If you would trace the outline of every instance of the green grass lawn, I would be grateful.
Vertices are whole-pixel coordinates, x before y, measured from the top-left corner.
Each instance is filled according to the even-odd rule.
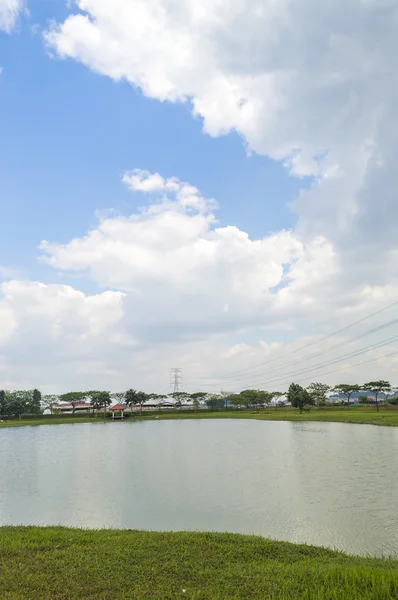
[[[0,529],[0,597],[4,600],[62,599],[66,600],[169,599],[185,599],[338,600],[384,600],[398,598],[398,561],[353,557],[330,550],[267,540],[259,537],[216,533],[166,533],[135,531],[101,530],[95,531],[62,528],[4,527]]]
[[[184,410],[156,411],[145,413],[141,416],[138,412],[133,420],[142,419],[146,420],[155,419],[163,420],[179,418],[183,419],[234,418],[248,418],[264,420],[311,421],[322,421],[371,424],[377,425],[398,426],[398,409],[390,407],[386,408],[381,407],[378,413],[375,407],[352,406],[354,407],[334,407],[318,409],[314,408],[309,412],[301,414],[295,409],[291,408],[277,409],[261,409],[256,412],[252,410],[224,410],[220,411],[202,410],[197,412]],[[0,427],[15,427],[27,425],[31,426],[47,424],[84,423],[104,423],[103,414],[97,417],[85,416],[62,415],[37,419],[21,420],[16,420],[0,422]],[[125,422],[131,422],[130,418]]]

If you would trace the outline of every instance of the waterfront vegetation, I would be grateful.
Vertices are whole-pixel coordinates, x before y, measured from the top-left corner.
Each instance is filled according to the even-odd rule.
[[[0,586],[2,598],[16,600],[47,598],[62,600],[114,600],[131,598],[164,600],[182,598],[201,600],[247,599],[262,600],[384,600],[398,597],[398,561],[383,559],[352,557],[340,552],[316,547],[272,541],[260,537],[233,534],[180,532],[176,533],[117,530],[83,530],[58,527],[2,527],[0,531]]]
[[[133,422],[137,420],[194,419],[251,419],[289,421],[307,421],[338,422],[394,426],[398,426],[398,406],[392,406],[388,405],[381,407],[378,412],[374,406],[355,405],[357,406],[337,406],[315,407],[310,411],[301,413],[290,407],[275,408],[243,409],[221,408],[213,410],[205,409],[196,410],[191,408],[183,407],[171,410],[162,408],[142,411],[138,410],[133,412],[133,416],[126,412],[126,422]],[[108,420],[108,415],[104,413],[91,414],[85,413],[70,414],[38,415],[22,419],[14,418],[0,422],[0,428],[41,425],[47,424],[90,423],[102,423]]]

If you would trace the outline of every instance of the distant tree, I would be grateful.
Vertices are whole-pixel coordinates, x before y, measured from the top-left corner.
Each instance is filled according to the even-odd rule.
[[[236,408],[234,409],[238,409],[244,406],[243,401],[240,394],[234,394],[231,399],[231,404]]]
[[[222,396],[217,394],[209,394],[206,399],[205,402],[209,409],[210,407],[213,412],[215,408],[220,409],[218,408],[223,408],[224,404],[224,400]]]
[[[192,401],[197,400],[200,402],[205,400],[208,394],[205,392],[195,392],[190,394],[190,399],[191,397]]]
[[[69,392],[59,396],[60,401],[66,403],[71,404],[72,408],[72,414],[76,413],[75,412],[76,405],[84,401],[85,397],[86,397],[86,393],[82,392]]]
[[[364,395],[362,395],[358,397],[358,400],[360,404],[369,404],[369,400],[368,396]]]
[[[335,386],[334,385],[333,391],[337,392],[340,395],[342,395],[346,397],[348,403],[353,394],[358,392],[361,391],[361,386],[360,386],[356,384],[339,384]],[[344,400],[341,402],[344,403]]]
[[[250,389],[242,390],[239,395],[240,399],[240,404],[248,408],[251,406],[257,407],[260,404],[266,403],[268,404],[270,400],[267,392],[263,392],[258,390]]]
[[[384,380],[379,380],[375,381],[371,381],[366,383],[362,386],[364,390],[373,393],[375,397],[377,411],[379,411],[378,397],[380,393],[386,394],[391,391],[391,385],[388,381]]]
[[[277,407],[283,405],[283,403],[280,399],[281,397],[286,395],[286,393],[285,392],[273,391],[275,392],[270,392],[270,393],[275,404],[275,409],[279,408]]]
[[[140,392],[139,392],[134,389],[130,389],[125,392],[125,402],[129,407],[132,415],[133,407],[139,404],[140,404],[141,397],[142,397]]]
[[[306,388],[313,400],[315,405],[319,405],[327,402],[328,398],[327,397],[327,393],[332,389],[329,385],[319,382],[313,382]]]
[[[6,414],[6,394],[4,390],[0,390],[0,417]]]
[[[41,393],[38,389],[34,389],[33,392],[31,404],[29,408],[30,408],[31,412],[35,414],[41,412],[41,407],[42,397]]]
[[[195,412],[199,412],[198,411],[200,405],[200,403],[199,399],[195,398],[192,401],[193,404],[195,408]]]
[[[106,413],[106,409],[111,403],[111,395],[109,391],[95,390],[90,391],[86,392],[85,397],[90,399],[90,403],[94,411],[101,410],[99,409],[104,409],[104,414]]]
[[[60,408],[59,407],[59,399],[57,395],[45,395],[43,396],[42,397],[42,404],[44,408],[49,410],[51,415],[55,414],[55,413],[59,412]]]
[[[14,391],[6,392],[5,397],[7,414],[21,417],[24,414],[37,414],[41,412],[41,405],[37,405],[37,402],[34,402],[33,397],[33,390],[16,390]]]
[[[274,393],[272,392],[265,391],[261,390],[258,390],[257,393],[256,401],[257,405],[260,405],[264,407],[269,407],[271,404],[274,397]]]
[[[287,394],[287,398],[291,405],[299,410],[300,414],[304,411],[309,409],[314,403],[313,399],[307,390],[298,384],[291,383],[288,390]]]
[[[158,409],[160,413],[162,407],[164,404],[164,400],[168,398],[168,395],[166,394],[160,394],[152,393],[146,395],[148,400],[153,400],[158,402]]]
[[[117,403],[121,403],[125,402],[126,394],[126,392],[114,392],[112,393],[111,394],[111,398],[113,398]]]
[[[173,398],[175,401],[175,405],[181,408],[183,403],[187,401],[190,397],[191,396],[187,393],[182,391],[177,391],[179,392],[173,392],[169,394],[169,397]]]

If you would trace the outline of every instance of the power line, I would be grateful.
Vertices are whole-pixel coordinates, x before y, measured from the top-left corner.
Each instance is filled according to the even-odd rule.
[[[356,363],[337,369],[323,373],[319,374],[318,377],[322,377],[326,375],[331,374],[345,370],[350,369],[353,367],[365,364],[386,358],[398,354],[398,350],[392,352],[379,357],[377,357]],[[297,381],[299,384],[305,381],[309,381],[313,377],[312,376],[298,380]],[[288,381],[282,382],[285,384],[292,383],[289,379]]]
[[[371,313],[352,323],[329,334],[318,340],[314,341],[292,350],[280,356],[268,360],[265,364],[268,364],[284,358],[313,346],[333,337],[381,313],[398,304],[398,300],[378,310]],[[238,374],[253,370],[257,367],[264,366],[264,361],[250,366],[237,370],[232,373],[222,374],[218,377],[213,379],[225,380]],[[199,379],[206,380],[214,378],[208,377],[196,378]],[[276,370],[279,367],[275,367]]]
[[[265,376],[269,373],[281,370],[289,366],[306,361],[312,358],[320,356],[338,348],[348,345],[367,336],[380,331],[398,323],[398,319],[394,319],[355,336],[347,340],[340,342],[320,351],[314,352],[303,357],[273,367],[272,370],[258,371],[260,372],[251,374],[251,373],[242,375],[239,380],[240,381],[247,379],[252,379],[261,375]],[[228,379],[223,377],[222,381],[226,381]],[[220,378],[213,378],[217,381]]]
[[[282,380],[286,377],[295,377],[308,372],[315,371],[320,369],[340,362],[344,360],[348,360],[355,357],[373,350],[375,350],[398,340],[398,334],[392,337],[375,344],[368,346],[364,348],[344,355],[333,360],[320,363],[304,369],[301,369],[284,374]],[[276,377],[269,379],[262,379],[258,382],[262,385],[278,385],[285,382],[281,382],[281,377]],[[239,384],[242,380],[238,380],[234,382],[236,387],[240,387]],[[213,383],[211,384],[204,384],[204,386],[213,387],[218,384]],[[250,380],[257,383],[258,376],[256,378]],[[317,377],[321,377],[320,373]],[[377,359],[370,359],[372,360],[378,360]],[[364,362],[370,362],[369,360]],[[310,376],[311,379],[313,376]]]

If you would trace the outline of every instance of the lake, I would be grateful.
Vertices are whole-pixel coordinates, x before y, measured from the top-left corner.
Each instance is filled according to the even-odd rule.
[[[125,422],[27,427],[0,430],[0,525],[33,524],[168,530],[208,530],[258,534],[276,539],[338,548],[350,553],[398,556],[398,428],[330,423],[303,423],[221,419]]]

